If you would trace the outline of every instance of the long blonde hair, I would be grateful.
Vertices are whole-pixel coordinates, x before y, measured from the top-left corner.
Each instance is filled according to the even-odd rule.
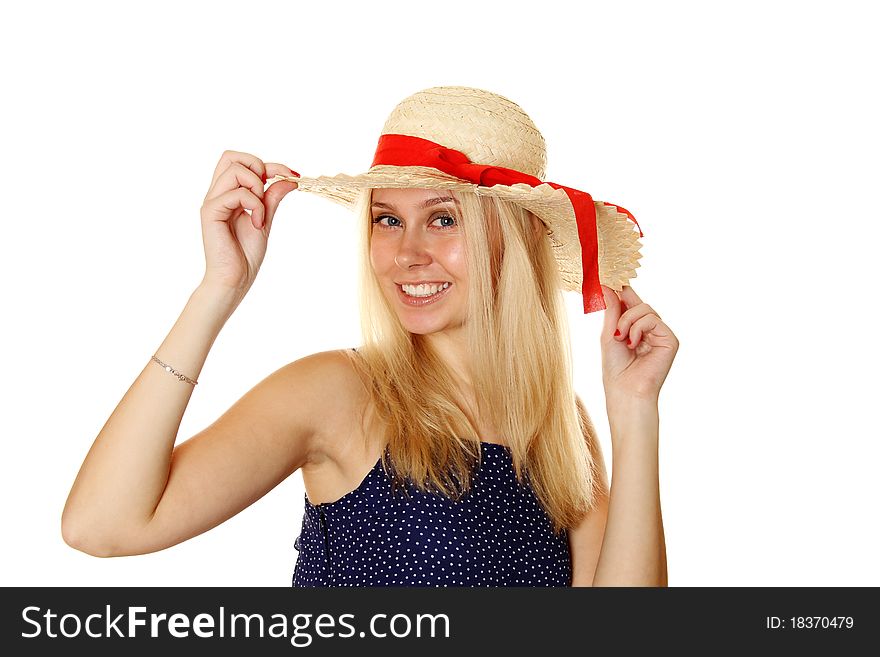
[[[384,467],[393,474],[396,487],[407,478],[420,489],[458,498],[470,488],[472,471],[481,453],[474,417],[486,418],[500,431],[510,451],[518,481],[527,477],[557,533],[578,523],[597,501],[599,480],[589,443],[597,439],[593,423],[573,389],[569,330],[558,268],[546,235],[536,240],[529,212],[504,200],[461,191],[452,195],[459,201],[468,272],[468,318],[466,332],[475,409],[465,402],[456,378],[423,336],[407,332],[384,295],[370,263],[371,215],[371,189],[360,195],[354,212],[360,228],[360,312],[364,345],[355,352],[346,352],[361,375],[375,413],[367,431],[382,438]]]

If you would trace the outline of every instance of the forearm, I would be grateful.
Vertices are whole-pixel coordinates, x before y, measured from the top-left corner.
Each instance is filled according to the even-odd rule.
[[[177,378],[151,359],[151,352],[144,368],[123,397],[97,436],[80,469],[67,500],[62,517],[62,532],[66,541],[74,547],[92,553],[105,553],[123,535],[147,524],[167,484],[172,452],[182,418],[192,394],[194,385]],[[195,290],[169,334],[155,353],[158,358],[193,380],[197,380],[212,345],[236,304],[232,296],[200,286]]]
[[[607,523],[593,583],[594,586],[667,586],[667,572],[665,542],[660,505],[659,484],[659,413],[655,403],[632,403],[627,405],[609,408],[609,418],[612,437],[612,474]]]

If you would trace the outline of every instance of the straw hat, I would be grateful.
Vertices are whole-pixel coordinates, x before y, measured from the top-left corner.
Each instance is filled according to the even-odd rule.
[[[599,282],[618,291],[636,276],[635,269],[639,267],[641,230],[631,213],[617,205],[593,200],[587,192],[544,181],[546,162],[546,143],[531,119],[518,105],[498,94],[470,87],[442,86],[420,91],[399,102],[385,123],[371,169],[355,177],[343,174],[313,178],[302,176],[275,176],[298,183],[298,190],[318,194],[353,209],[360,188],[423,188],[462,191],[509,200],[534,214],[546,225],[565,290],[582,292],[585,314],[606,308]]]

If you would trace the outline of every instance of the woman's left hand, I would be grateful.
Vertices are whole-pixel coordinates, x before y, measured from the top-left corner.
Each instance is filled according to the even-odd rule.
[[[606,306],[604,324],[600,338],[602,352],[603,382],[608,403],[624,403],[635,400],[651,401],[656,402],[679,346],[678,339],[651,306],[643,302],[630,286],[624,286],[619,294],[607,286],[602,285]]]

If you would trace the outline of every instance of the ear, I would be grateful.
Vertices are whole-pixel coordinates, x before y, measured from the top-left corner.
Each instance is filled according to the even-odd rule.
[[[538,219],[536,215],[529,211],[528,215],[531,221],[534,234],[536,240],[540,240],[546,232],[546,228],[542,221]]]

